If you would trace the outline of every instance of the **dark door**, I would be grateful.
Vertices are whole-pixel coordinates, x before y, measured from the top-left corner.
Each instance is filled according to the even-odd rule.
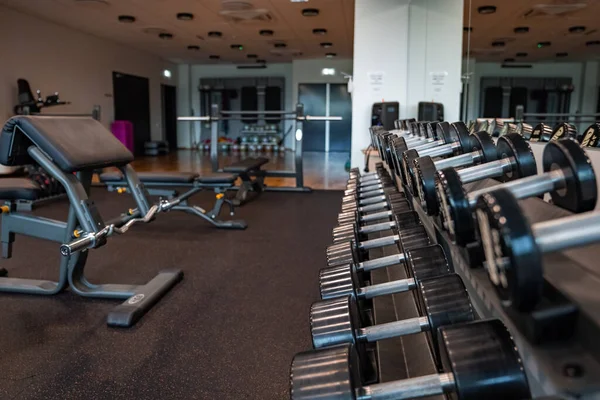
[[[484,97],[483,118],[497,118],[502,116],[503,94],[502,87],[486,87]]]
[[[177,138],[177,119],[176,90],[176,86],[164,85],[161,85],[162,109],[163,131],[165,140],[169,143],[169,149],[178,149]]]
[[[304,105],[304,111],[306,115],[323,116],[326,110],[326,84],[299,84],[298,89],[298,101]],[[325,121],[304,121],[303,144],[303,151],[325,151]]]
[[[513,118],[515,117],[516,109],[517,106],[522,105],[524,108],[524,112],[527,112],[528,93],[528,89],[525,87],[512,87],[510,94],[509,116]]]
[[[351,147],[352,108],[351,97],[347,90],[347,84],[330,84],[330,99],[329,116],[342,116],[342,121],[330,121],[330,138],[329,151],[334,152],[349,152]]]
[[[144,155],[144,143],[151,140],[150,129],[150,107],[149,84],[148,78],[140,77],[117,72],[113,72],[114,120],[124,120],[129,121],[133,124],[134,134],[134,152],[136,156]]]

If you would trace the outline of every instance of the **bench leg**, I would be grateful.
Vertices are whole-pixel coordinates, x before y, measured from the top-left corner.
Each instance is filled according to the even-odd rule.
[[[247,228],[247,223],[242,220],[228,220],[224,221],[213,218],[201,208],[196,206],[184,205],[177,205],[172,208],[172,210],[177,210],[186,212],[197,216],[207,221],[218,228],[225,229],[237,229],[242,230]]]

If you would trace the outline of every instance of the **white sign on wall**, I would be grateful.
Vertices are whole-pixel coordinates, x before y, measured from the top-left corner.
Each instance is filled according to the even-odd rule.
[[[368,79],[370,90],[373,93],[377,93],[381,92],[384,85],[385,77],[385,72],[381,71],[374,71],[372,72],[368,72]]]
[[[444,88],[448,74],[448,71],[440,71],[438,72],[430,72],[430,80],[431,90],[433,95],[437,95],[441,94],[444,90]]]

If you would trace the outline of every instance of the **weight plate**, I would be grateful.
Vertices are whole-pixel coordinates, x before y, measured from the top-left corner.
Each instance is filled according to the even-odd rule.
[[[422,138],[426,138],[427,136],[427,122],[421,122],[418,124],[419,128],[418,136]]]
[[[522,360],[509,332],[500,320],[495,319],[442,327],[438,331],[439,352],[442,360],[443,371],[453,373],[456,391],[448,397],[453,399],[470,400],[482,400],[531,399],[531,395]]]
[[[312,338],[312,342],[315,349],[325,347],[333,346],[346,343],[356,343],[355,330],[360,328],[360,315],[358,307],[354,297],[350,296],[345,297],[319,301],[312,304],[310,311],[310,327]]]
[[[441,367],[440,356],[438,352],[439,347],[437,341],[437,331],[440,327],[462,323],[470,322],[475,320],[475,314],[472,307],[468,293],[460,276],[453,273],[451,274],[420,280],[416,292],[422,313],[428,320],[430,329],[427,332],[427,337],[431,344],[431,348],[434,349],[436,363]]]
[[[319,284],[321,299],[325,300],[330,299],[348,296],[352,296],[356,297],[356,292],[355,288],[362,286],[354,268],[349,265],[342,265],[344,266],[333,267],[321,269],[319,273]]]
[[[424,156],[415,160],[417,196],[418,196],[421,206],[429,216],[433,216],[437,215],[439,210],[438,208],[437,199],[435,191],[435,176],[437,169],[432,158],[428,156]]]
[[[481,151],[482,155],[482,160],[478,163],[480,164],[496,160],[498,153],[494,141],[490,135],[483,131],[474,133],[471,137],[472,145],[473,150]]]
[[[449,123],[444,121],[445,122],[439,122],[436,126],[436,135],[438,139],[442,139],[446,143],[450,143],[453,141],[451,136],[450,133],[450,125]]]
[[[424,246],[407,250],[405,254],[405,263],[408,275],[418,281],[448,274],[453,272],[451,269],[443,249],[439,244],[434,244],[432,245]]]
[[[529,141],[532,135],[533,129],[533,127],[529,124],[520,122],[518,126],[518,129],[516,133],[520,134],[524,139]]]
[[[436,121],[426,122],[426,134],[427,138],[430,138],[436,140],[440,139],[439,135],[438,137],[437,125],[440,123]]]
[[[411,149],[403,153],[402,166],[406,177],[406,181],[404,182],[407,186],[411,194],[414,194],[416,186],[415,166],[413,161],[419,157],[418,151]]]
[[[292,361],[290,372],[290,400],[309,400],[320,399],[339,400],[355,398],[355,387],[361,386],[361,378],[357,351],[350,345],[343,345],[330,348],[309,351],[297,354]]]
[[[519,134],[509,134],[498,139],[496,147],[497,147],[497,154],[499,159],[508,158],[514,161],[512,170],[504,173],[500,179],[503,182],[505,182],[537,174],[537,167],[534,155],[528,143]]]
[[[419,129],[418,122],[415,121],[409,124],[409,129],[408,129],[411,135],[418,135]]]
[[[486,119],[481,119],[483,120],[478,120],[477,123],[476,131],[485,131],[487,132],[489,128],[489,121]]]
[[[545,142],[549,141],[552,135],[552,128],[546,124],[540,123],[533,128],[529,141],[534,142]]]
[[[411,228],[405,229],[399,232],[399,236],[400,238],[398,246],[403,251],[407,251],[413,249],[418,248],[429,245],[431,243],[425,227],[421,225]]]
[[[587,128],[585,132],[581,137],[581,147],[599,147],[600,141],[600,123],[594,123]]]
[[[461,154],[468,151],[472,148],[472,144],[471,137],[466,126],[462,121],[458,121],[450,124],[450,135],[455,139],[451,140],[454,142],[456,141],[460,143],[460,148],[454,151],[454,155]]]
[[[566,123],[558,123],[554,128],[551,136],[549,141],[554,141],[562,139],[571,138],[575,139],[577,135],[577,130],[573,125]]]
[[[562,170],[565,176],[565,188],[550,192],[554,204],[570,211],[577,213],[594,210],[597,200],[597,189],[595,172],[590,159],[586,153],[574,139],[564,139],[557,141],[552,141],[545,146],[543,156],[543,163],[544,171],[550,171],[558,169]]]
[[[491,281],[502,299],[520,311],[530,311],[534,308],[541,298],[543,283],[542,256],[536,244],[530,225],[512,194],[507,189],[499,189],[479,197],[476,211],[478,227],[483,246],[486,268]]]
[[[439,204],[443,227],[445,228],[451,241],[462,247],[475,240],[472,213],[468,201],[467,196],[458,172],[453,168],[447,168],[437,172],[436,177],[436,192]]]

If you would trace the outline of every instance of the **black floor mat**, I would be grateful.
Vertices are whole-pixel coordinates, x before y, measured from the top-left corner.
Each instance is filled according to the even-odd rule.
[[[52,297],[0,293],[0,399],[285,399],[288,395],[289,365],[294,353],[310,348],[308,312],[310,304],[318,297],[317,272],[325,264],[324,249],[331,241],[331,231],[340,202],[341,192],[319,192],[309,194],[266,192],[258,199],[238,209],[235,218],[245,219],[249,225],[247,231],[225,231],[214,228],[198,218],[179,212],[172,212],[147,225],[134,227],[126,235],[111,238],[105,247],[91,251],[86,270],[91,281],[117,283],[144,283],[161,269],[175,267],[184,270],[185,279],[170,292],[132,329],[114,329],[106,327],[106,315],[119,301],[84,299],[68,292]],[[58,273],[59,244],[17,236],[12,259],[1,261],[11,277],[54,278]],[[132,206],[131,199],[96,188],[92,194],[106,219]],[[61,219],[66,216],[66,203],[49,205],[37,210],[38,214]],[[213,194],[198,195],[195,203],[210,206]]]

